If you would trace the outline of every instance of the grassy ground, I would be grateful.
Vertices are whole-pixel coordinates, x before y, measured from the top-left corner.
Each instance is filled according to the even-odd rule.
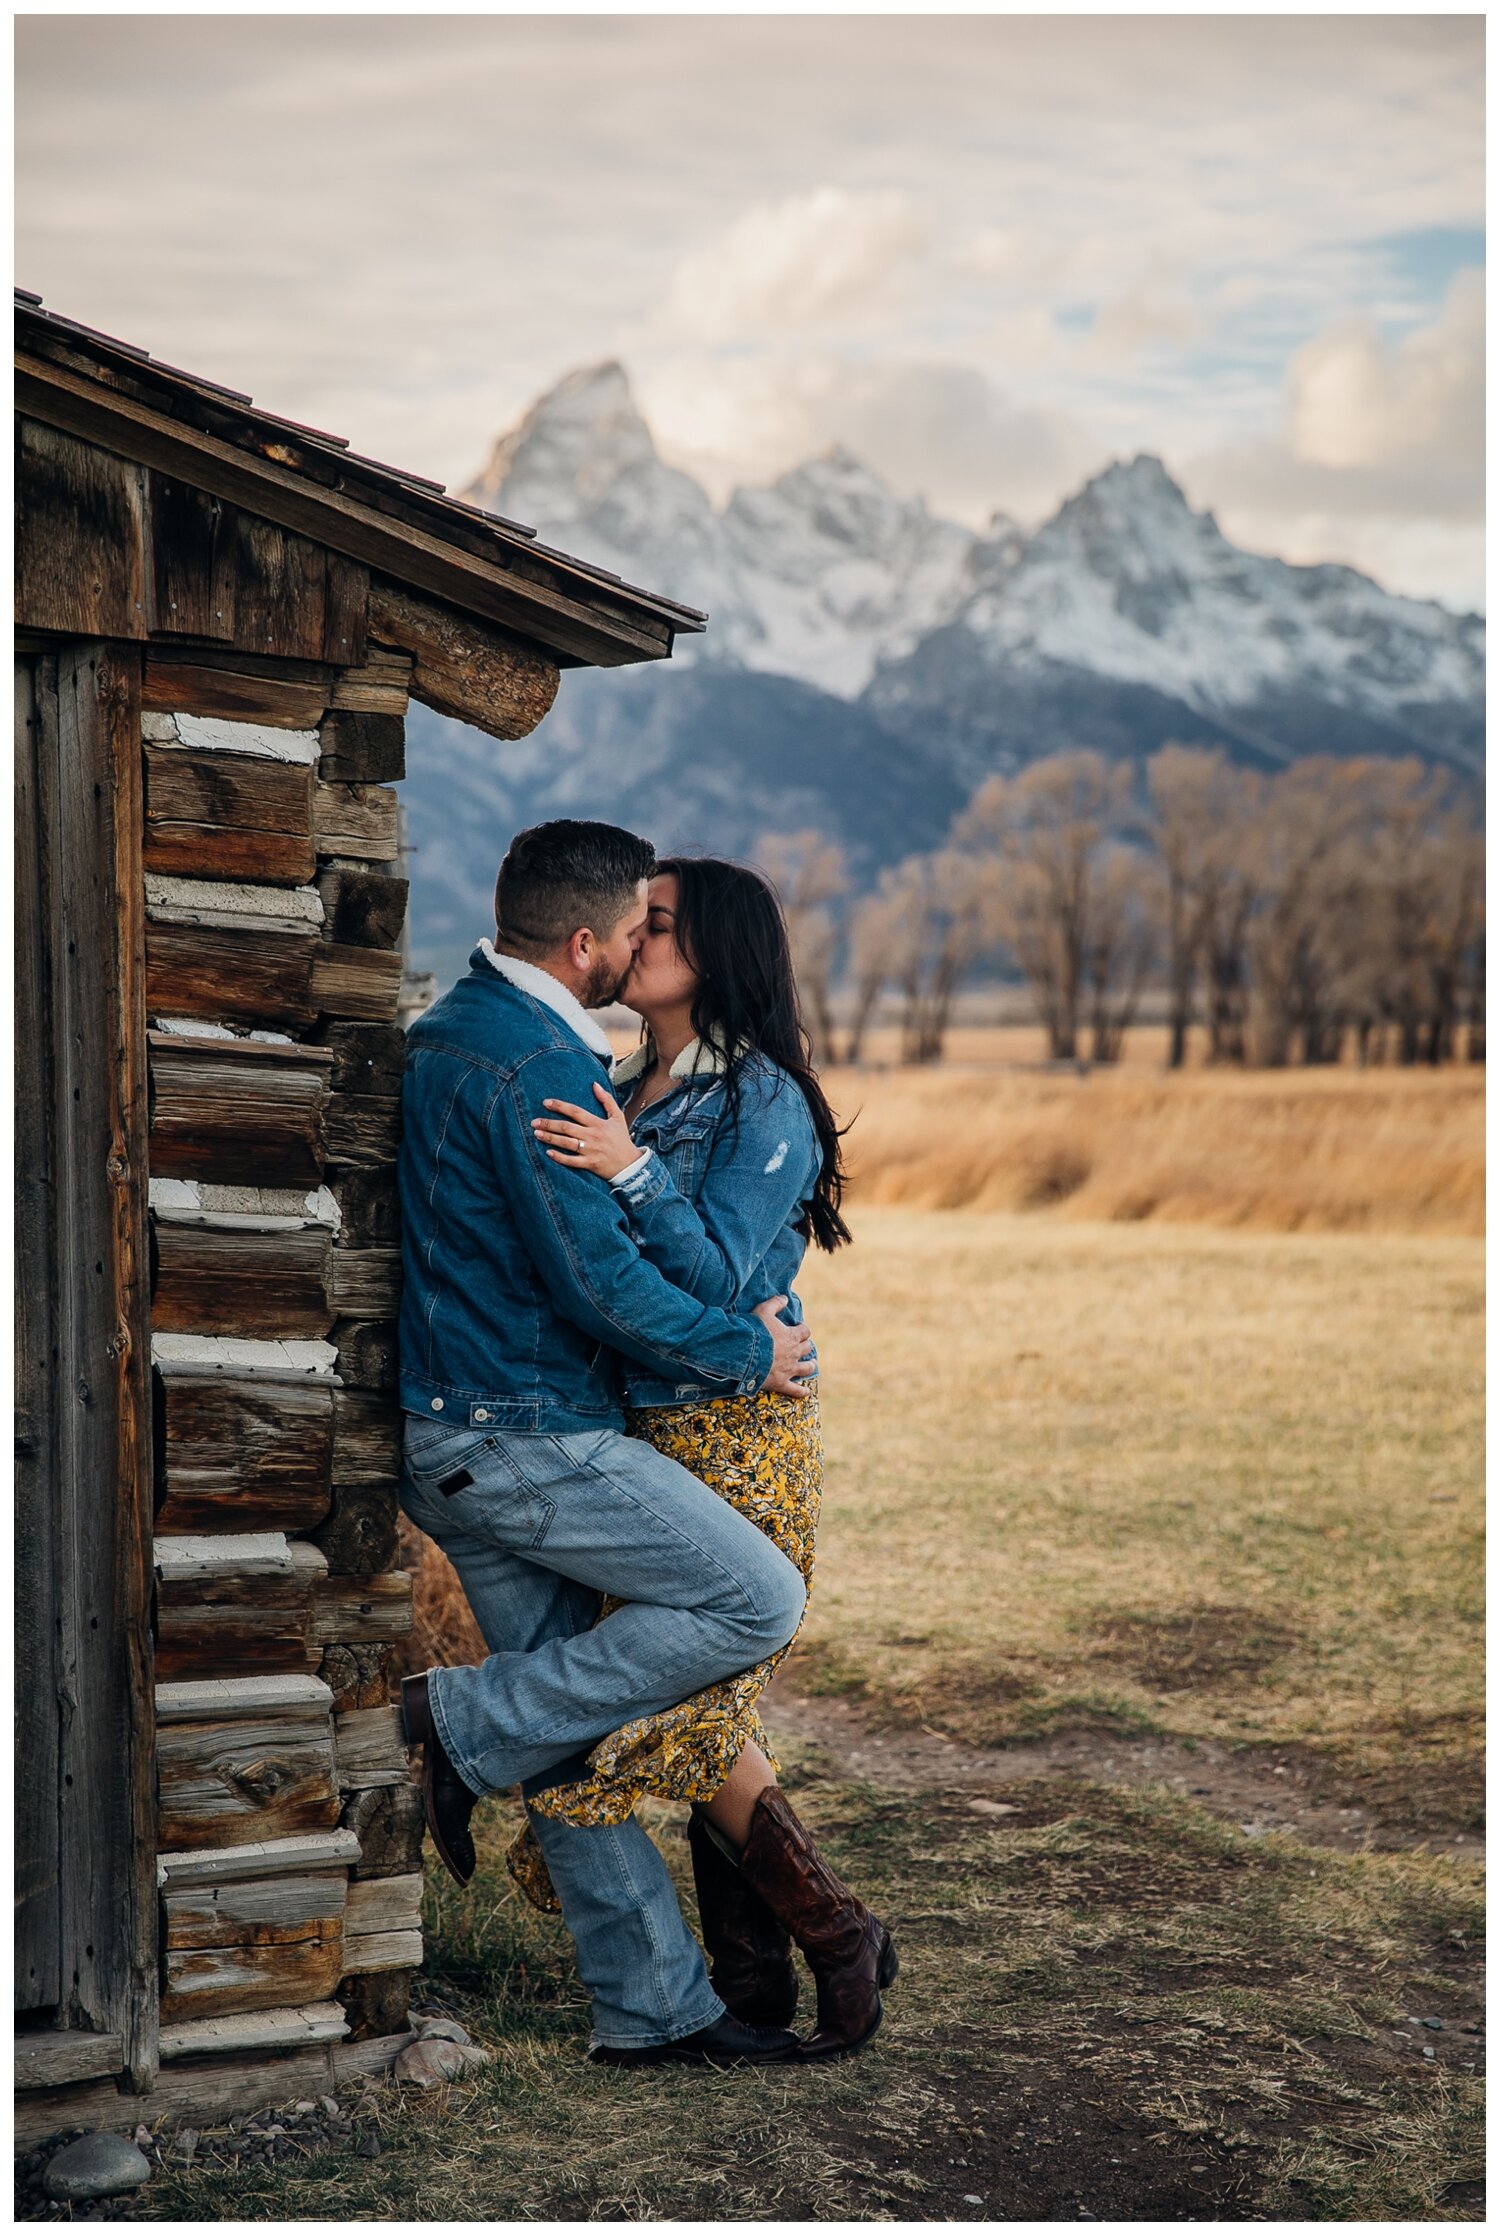
[[[1236,1809],[1108,1779],[937,1770],[925,1786],[860,1784],[815,1738],[783,1747],[799,1808],[899,1936],[904,1963],[879,2043],[846,2065],[740,2074],[615,2074],[586,2067],[587,2010],[563,1932],[525,1907],[502,1874],[510,1804],[482,1811],[482,1869],[466,1893],[432,1874],[424,2006],[459,2015],[496,2058],[470,2089],[371,2101],[384,2154],[285,2161],[268,2172],[164,2172],[136,2210],[159,2220],[1211,2220],[1480,2218],[1478,1863],[1419,1843],[1473,1829],[1478,1815],[1482,1257],[1473,1236],[1479,1103],[1472,1077],[1094,1080],[1000,1073],[977,1048],[966,1073],[864,1076],[855,1249],[809,1266],[803,1289],[822,1344],[829,1472],[819,1578],[791,1677],[832,1734],[832,1710],[991,1746],[1070,1733],[1166,1733],[1309,1775],[1407,1846],[1351,1852],[1243,1829]],[[930,1209],[948,1200],[1009,1204],[1017,1139],[1059,1139],[1086,1117],[1109,1191],[1085,1221],[1090,1179],[1014,1211]],[[936,1190],[926,1131],[963,1132],[980,1091],[997,1097],[979,1130],[995,1152],[968,1197]],[[420,1621],[438,1627],[453,1611],[430,1564],[418,1576]],[[1141,1177],[1152,1161],[1214,1180],[1150,1196]],[[686,1887],[676,1812],[651,1820]],[[1191,1199],[1204,1224],[1171,1224]]]
[[[1308,1749],[1417,1823],[1467,1824],[1479,1799],[1482,1260],[1478,1244],[1451,1238],[1266,1236],[862,1209],[855,1248],[809,1265],[802,1288],[822,1345],[829,1468],[818,1577],[797,1671],[800,1685],[855,1690],[878,1709],[988,1744],[1083,1719]]]
[[[385,2145],[378,2161],[328,2154],[257,2172],[164,2172],[143,2195],[140,2216],[164,2220],[575,2220],[1456,2219],[1473,2218],[1481,2166],[1473,1967],[1479,1904],[1469,1867],[1427,1856],[1334,1856],[1273,1839],[1255,1842],[1187,1803],[1090,1787],[1020,1786],[1000,1809],[948,1793],[895,1797],[830,1778],[814,1754],[793,1765],[789,1783],[841,1867],[879,1903],[905,1959],[881,2039],[864,2057],[826,2068],[620,2074],[582,2063],[587,2018],[563,1935],[520,1903],[502,1874],[505,1804],[493,1807],[481,1870],[468,1891],[433,1885],[427,2004],[458,2014],[497,2054],[473,2087],[414,2100],[388,2092],[370,2116]],[[668,1835],[665,1849],[685,1878],[684,1843]]]

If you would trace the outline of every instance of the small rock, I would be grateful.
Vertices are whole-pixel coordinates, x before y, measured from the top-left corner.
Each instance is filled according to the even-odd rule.
[[[318,2107],[314,2100],[296,2100],[291,2109],[298,2114],[304,2114],[314,2112]]]
[[[179,2133],[173,2146],[171,2155],[190,2164],[196,2154],[200,2138],[199,2132],[187,2127]]]
[[[87,2134],[60,2150],[49,2162],[44,2178],[45,2193],[51,2198],[80,2203],[135,2191],[150,2178],[150,2163],[136,2145],[117,2134],[98,2132]]]
[[[982,1798],[970,1799],[968,1806],[971,1812],[994,1817],[1001,1817],[1019,1813],[1019,1805],[1008,1804]]]
[[[1434,2031],[1442,2031],[1444,2022],[1439,2018],[1428,2017],[1421,2020],[1422,2027]]]
[[[338,2117],[340,2110],[339,2102],[334,2096],[324,2095],[319,2099],[322,2109],[331,2118]]]
[[[1423,2046],[1421,2054],[1424,2059],[1431,2061],[1435,2061],[1436,2057],[1436,2052],[1432,2048]]]
[[[983,2196],[966,2192],[962,2201],[974,2205],[982,2205],[985,2201]]]
[[[358,2138],[355,2147],[356,2155],[371,2159],[381,2156],[382,2148],[379,2136],[372,2132]]]

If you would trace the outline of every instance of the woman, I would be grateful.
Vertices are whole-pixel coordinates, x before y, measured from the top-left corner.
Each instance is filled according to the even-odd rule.
[[[703,1301],[746,1312],[767,1298],[784,1296],[783,1318],[801,1323],[793,1285],[809,1239],[830,1251],[851,1238],[838,1209],[843,1182],[838,1130],[808,1059],[785,924],[773,890],[757,872],[725,861],[685,858],[663,862],[650,886],[648,930],[620,997],[644,1019],[643,1045],[614,1068],[624,1107],[600,1088],[598,1112],[550,1100],[534,1131],[555,1162],[604,1177],[621,1194],[642,1252],[674,1283]],[[623,1821],[645,1793],[694,1802],[688,1838],[714,1988],[739,2020],[764,2026],[790,2023],[798,1994],[790,1943],[801,1946],[818,1986],[817,2026],[802,2054],[821,2057],[861,2048],[881,2023],[880,1989],[896,1978],[897,1956],[886,1929],[826,1866],[780,1790],[755,1705],[780,1654],[662,1714],[639,1720],[603,1740],[589,1753],[589,1777],[534,1795],[531,1809],[588,1825]],[[678,1461],[762,1528],[810,1581],[821,1488],[821,1451],[815,1378],[802,1398],[722,1397],[627,1367],[629,1429]],[[551,1906],[540,1849],[523,1833],[511,1865],[532,1898]]]

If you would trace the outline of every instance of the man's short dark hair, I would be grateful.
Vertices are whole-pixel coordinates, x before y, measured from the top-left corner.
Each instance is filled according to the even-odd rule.
[[[497,941],[502,948],[540,955],[552,953],[581,928],[591,929],[599,939],[607,939],[636,900],[639,882],[653,875],[656,858],[651,843],[623,829],[595,821],[559,819],[527,829],[515,837],[500,867],[495,894]]]

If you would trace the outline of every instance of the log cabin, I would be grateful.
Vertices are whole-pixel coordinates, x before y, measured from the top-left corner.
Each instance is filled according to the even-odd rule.
[[[397,1022],[406,903],[397,830],[409,698],[508,742],[536,727],[569,667],[661,660],[704,616],[542,544],[532,532],[53,312],[18,290],[16,624],[16,2062],[18,2139],[166,2115],[223,2118],[380,2072],[403,2047],[420,1934],[422,1813],[391,1700],[398,1642],[410,1625],[410,1583],[397,1564],[399,1210],[395,1190],[403,1037]]]

